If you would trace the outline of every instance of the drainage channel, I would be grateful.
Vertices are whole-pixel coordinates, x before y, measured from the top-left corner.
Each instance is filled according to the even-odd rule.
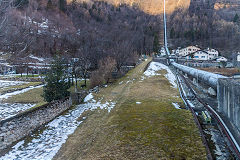
[[[212,118],[212,123],[205,123],[202,113],[207,110],[201,102],[195,97],[193,92],[195,92],[192,88],[188,88],[191,87],[185,83],[187,83],[184,77],[178,73],[175,72],[177,76],[177,79],[179,84],[180,92],[182,95],[183,99],[187,104],[190,111],[192,112],[195,119],[196,124],[197,124],[201,134],[204,145],[205,145],[209,160],[212,159],[222,160],[223,159],[236,159],[235,155],[233,154],[226,141],[226,137],[219,128],[218,124],[216,119]],[[213,117],[212,114],[211,117]]]

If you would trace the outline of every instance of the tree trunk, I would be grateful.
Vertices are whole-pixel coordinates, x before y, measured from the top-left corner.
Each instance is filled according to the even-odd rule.
[[[77,75],[75,73],[75,92],[77,92]]]

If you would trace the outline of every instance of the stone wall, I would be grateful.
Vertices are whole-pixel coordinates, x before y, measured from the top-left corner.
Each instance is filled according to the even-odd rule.
[[[219,79],[218,82],[218,112],[222,113],[225,117],[227,117],[230,121],[235,127],[238,131],[240,134],[240,79],[232,79],[228,78],[226,79]]]
[[[70,94],[72,101],[72,103],[75,105],[77,105],[83,102],[84,98],[90,93],[88,91],[84,91],[83,89],[83,91],[71,93],[71,96]]]
[[[14,142],[15,142],[23,138],[28,135],[33,131],[40,127],[42,125],[52,120],[63,112],[68,109],[72,106],[72,101],[71,97],[61,101],[56,101],[33,109],[22,113],[8,119],[1,121],[0,122],[0,151],[6,148]]]

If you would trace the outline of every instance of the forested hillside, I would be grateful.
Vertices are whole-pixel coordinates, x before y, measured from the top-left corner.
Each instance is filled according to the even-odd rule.
[[[104,1],[114,5],[117,6],[118,6],[121,4],[126,4],[128,5],[137,7],[147,13],[156,15],[157,14],[162,14],[163,12],[163,5],[164,1],[162,0],[104,0]],[[188,9],[191,0],[166,0],[166,5],[168,6],[166,9],[167,13],[172,13],[175,9],[180,8],[184,9]],[[76,0],[75,1],[80,2],[90,2],[91,4],[91,0]],[[69,2],[71,2],[75,0],[66,0]],[[99,0],[97,1],[101,1],[103,0]]]
[[[5,25],[0,30],[1,33],[0,46],[2,52],[11,52],[13,56],[10,61],[18,61],[20,57],[25,57],[26,55],[33,54],[42,57],[52,57],[55,55],[61,55],[68,58],[79,57],[87,59],[93,68],[96,68],[100,59],[110,57],[116,61],[118,69],[125,63],[135,63],[138,55],[143,53],[148,54],[152,53],[154,39],[161,29],[160,17],[146,14],[138,8],[133,6],[132,7],[124,4],[117,6],[104,2],[96,1],[91,1],[91,3],[79,3],[75,1],[67,4],[65,1],[51,0],[25,0],[20,3],[14,3],[15,7],[9,8],[2,17],[7,16]]]
[[[189,10],[183,10],[181,9],[175,10],[173,14],[169,15],[169,36],[172,40],[172,47],[180,46],[184,46],[192,44],[199,45],[202,47],[212,47],[220,50],[223,55],[230,57],[232,53],[239,51],[240,39],[240,18],[239,20],[240,12],[240,0],[229,0],[225,1],[221,0],[211,0],[207,1],[199,0],[201,1],[192,0],[190,5]]]

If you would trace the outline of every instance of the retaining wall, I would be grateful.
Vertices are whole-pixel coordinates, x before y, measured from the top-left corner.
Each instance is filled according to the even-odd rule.
[[[240,134],[240,79],[234,79],[228,78],[226,79],[219,79],[218,82],[218,112],[222,113],[223,115],[229,119],[229,120],[235,127],[238,131]]]
[[[17,115],[8,119],[4,120],[0,122],[0,151],[6,148],[14,142],[15,142],[23,138],[28,135],[33,131],[40,127],[42,125],[52,120],[63,112],[68,109],[72,106],[72,101],[71,97],[61,101],[56,101],[31,110]]]

